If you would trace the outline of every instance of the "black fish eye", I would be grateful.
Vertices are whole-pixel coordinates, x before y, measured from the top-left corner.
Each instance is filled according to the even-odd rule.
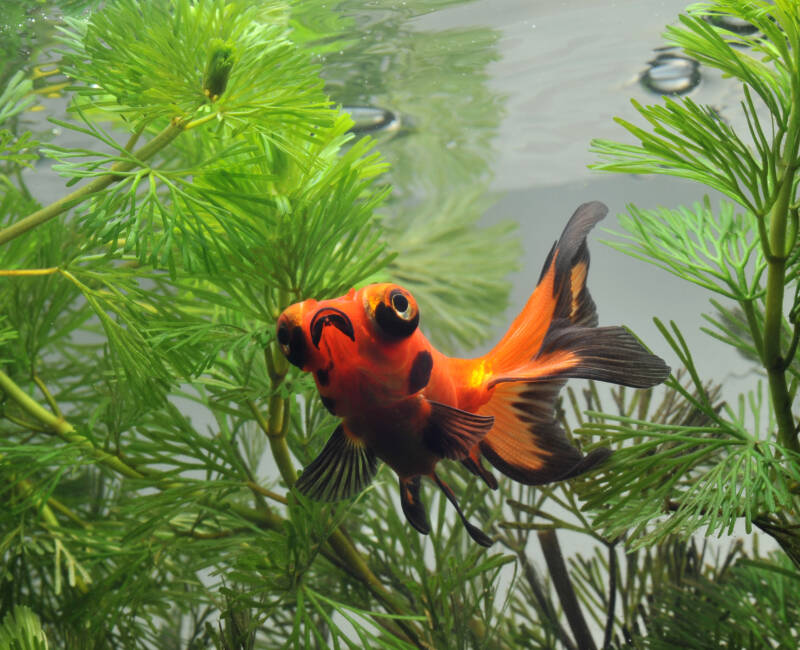
[[[375,309],[374,318],[382,333],[391,338],[399,339],[408,337],[417,329],[419,318],[419,312],[404,291],[394,288],[383,301],[379,303]]]
[[[287,322],[281,321],[278,325],[276,337],[282,352],[290,363],[302,369],[307,360],[308,353],[302,330],[299,326],[290,327]]]
[[[397,312],[401,314],[407,310],[409,305],[407,298],[401,293],[396,291],[391,294],[391,299],[392,305]]]
[[[277,334],[277,339],[280,345],[284,346],[289,344],[290,338],[288,327],[285,323],[281,323],[278,329]]]

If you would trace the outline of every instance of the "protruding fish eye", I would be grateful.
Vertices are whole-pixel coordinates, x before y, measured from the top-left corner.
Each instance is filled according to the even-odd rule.
[[[278,326],[277,335],[277,339],[279,343],[282,347],[287,347],[290,341],[289,329],[287,324],[285,322],[281,322]]]
[[[383,299],[375,305],[373,316],[375,322],[383,334],[392,338],[405,338],[411,335],[417,328],[419,320],[419,313],[416,302],[409,292],[404,289],[395,286],[385,291]]]
[[[307,345],[300,326],[292,323],[286,315],[282,314],[278,321],[276,335],[277,340],[282,352],[290,363],[302,369],[307,361],[308,355]]]
[[[405,314],[407,313],[409,306],[408,299],[398,290],[393,290],[390,295],[392,305],[395,310],[400,316],[405,318]]]

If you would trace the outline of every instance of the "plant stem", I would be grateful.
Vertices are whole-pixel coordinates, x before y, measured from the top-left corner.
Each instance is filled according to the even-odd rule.
[[[781,336],[783,325],[783,306],[787,253],[787,221],[792,198],[793,180],[796,169],[794,161],[796,156],[800,125],[797,118],[797,107],[793,106],[789,121],[789,136],[781,163],[781,176],[779,193],[770,213],[768,241],[762,241],[768,268],[765,301],[765,312],[763,346],[763,360],[768,376],[771,399],[777,422],[779,442],[788,449],[800,453],[791,407],[791,402],[785,372],[786,365],[781,353]],[[790,251],[795,242],[788,242]]]
[[[119,174],[127,172],[133,169],[162,149],[186,129],[186,120],[174,118],[168,126],[133,154],[135,160],[117,162],[110,169],[108,173],[95,179],[89,183],[45,207],[38,210],[0,231],[0,245],[5,243],[30,230],[37,227],[58,216],[70,208],[82,202],[94,194],[104,189],[119,179]]]
[[[618,566],[616,548],[616,541],[608,545],[609,561],[608,565],[609,583],[609,595],[607,609],[607,619],[602,648],[605,650],[611,647],[611,640],[614,626],[616,603],[617,581],[617,576]]]
[[[297,474],[286,441],[286,432],[288,428],[289,412],[288,399],[280,397],[277,393],[270,397],[268,408],[268,418],[264,417],[257,405],[250,399],[247,403],[258,424],[268,439],[273,456],[282,478],[289,488],[297,481]],[[363,583],[390,612],[400,615],[407,614],[406,608],[383,584],[371,570],[362,556],[340,527],[332,532],[327,541],[337,559],[344,564],[351,575]],[[284,379],[288,368],[285,358],[281,352],[274,347],[265,349],[265,360],[268,374],[275,390]],[[419,634],[412,624],[403,621],[397,621],[408,639],[417,646],[422,647]]]
[[[0,277],[34,276],[38,276],[51,275],[56,273],[59,271],[58,267],[50,267],[52,268],[34,269],[4,269],[0,270]]]
[[[4,372],[0,369],[0,389],[18,404],[21,408],[64,440],[81,448],[96,460],[110,467],[119,473],[129,478],[144,478],[143,474],[125,463],[121,459],[94,446],[92,442],[77,432],[72,425],[63,418],[52,414],[27,394]]]
[[[508,537],[504,541],[516,554],[524,575],[540,608],[545,614],[547,620],[542,623],[549,626],[567,650],[576,650],[575,646],[568,634],[561,624],[558,613],[548,598],[542,585],[536,570],[527,557],[524,544],[512,544]]]
[[[563,557],[555,530],[544,530],[537,533],[548,568],[560,601],[565,613],[577,645],[582,650],[596,650],[596,646],[588,627],[576,595]]]

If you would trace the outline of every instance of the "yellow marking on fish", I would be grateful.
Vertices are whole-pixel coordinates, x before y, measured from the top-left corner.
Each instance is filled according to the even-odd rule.
[[[366,309],[369,314],[374,314],[377,307],[382,301],[382,295],[376,292],[365,292],[364,295],[363,302]]]
[[[571,281],[572,296],[571,311],[571,316],[574,316],[577,312],[579,307],[578,300],[581,291],[585,283],[587,272],[587,265],[584,263],[580,263],[572,268],[570,281]]]
[[[482,360],[472,371],[469,378],[468,383],[471,388],[479,388],[485,383],[492,374],[491,370],[488,366],[486,360]]]

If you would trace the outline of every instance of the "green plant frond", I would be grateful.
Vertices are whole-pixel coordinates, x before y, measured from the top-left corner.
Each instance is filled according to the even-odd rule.
[[[378,270],[388,261],[373,212],[384,199],[388,189],[377,191],[372,187],[372,179],[383,167],[367,142],[359,141],[342,156],[333,160],[324,150],[314,166],[305,170],[291,169],[280,172],[276,182],[256,175],[234,177],[227,173],[204,178],[199,187],[205,198],[226,208],[227,214],[208,218],[211,229],[223,232],[227,268],[220,283],[236,278],[282,290],[296,298],[339,295]],[[290,193],[281,194],[281,185],[295,187]]]
[[[789,4],[764,2],[739,3],[727,1],[694,5],[680,19],[682,25],[667,27],[666,38],[670,43],[682,48],[691,57],[738,79],[745,85],[745,97],[742,104],[752,142],[747,144],[720,117],[713,108],[696,105],[689,97],[678,100],[665,98],[663,105],[643,106],[634,101],[635,108],[651,126],[650,132],[623,120],[616,120],[639,141],[639,145],[622,144],[604,140],[593,140],[592,149],[601,159],[591,167],[609,171],[668,174],[696,180],[725,194],[763,219],[776,201],[779,185],[783,140],[796,99],[793,94],[798,71],[796,56],[798,46],[793,7]],[[748,21],[761,31],[751,35],[738,34],[712,23],[713,19],[723,19],[727,16]],[[763,112],[753,101],[755,94],[767,109],[770,124],[762,125]],[[765,134],[773,135],[770,141]]]
[[[762,175],[760,163],[713,109],[697,105],[691,99],[685,98],[681,100],[665,99],[663,105],[644,106],[632,99],[635,108],[653,127],[652,133],[619,118],[615,120],[641,142],[641,146],[623,145],[612,141],[597,139],[592,141],[591,149],[602,161],[589,166],[594,169],[636,174],[668,174],[700,182],[721,192],[754,212],[760,212],[764,204],[757,201],[754,206],[751,196],[758,197],[761,190],[757,184]]]
[[[693,208],[642,210],[632,205],[628,205],[628,215],[620,215],[620,224],[626,232],[619,240],[607,241],[611,246],[634,257],[651,263],[677,276],[728,298],[740,301],[752,301],[763,294],[761,282],[766,266],[760,249],[755,218],[751,213],[737,213],[734,204],[722,201],[716,213],[711,208],[707,197],[704,203],[695,203]]]
[[[142,292],[135,278],[118,275],[113,280],[104,274],[85,269],[74,268],[63,273],[82,294],[102,325],[106,335],[113,365],[119,376],[127,378],[134,395],[149,396],[157,402],[164,398],[166,388],[172,381],[172,376],[160,356],[154,355],[151,347],[141,331],[152,308],[147,295]]]
[[[648,626],[648,647],[658,648],[695,647],[697,639],[704,639],[709,647],[751,648],[794,647],[800,637],[797,627],[799,583],[789,561],[776,553],[756,563],[741,559],[734,563],[720,581],[707,576],[698,576],[690,590],[667,586],[654,601],[654,615]],[[775,624],[764,625],[765,620]]]
[[[304,600],[308,602],[307,608],[317,613],[325,622],[332,637],[327,643],[328,647],[339,648],[350,648],[354,650],[358,648],[377,647],[395,650],[408,650],[415,646],[385,631],[379,634],[374,631],[374,624],[369,620],[376,618],[381,619],[415,621],[425,620],[423,616],[398,616],[390,615],[379,612],[368,612],[341,602],[336,601],[304,585]],[[335,612],[348,623],[352,630],[343,629],[337,624],[332,616]],[[308,630],[309,624],[313,625],[313,621],[308,621],[304,627]],[[353,631],[357,637],[358,641],[353,638]]]
[[[40,619],[29,607],[22,605],[16,605],[13,610],[7,613],[0,624],[0,647],[7,648],[11,650],[48,650],[47,638],[42,628]]]
[[[10,131],[4,129],[0,131],[0,163],[12,163],[20,167],[30,167],[39,157],[36,152],[36,148],[39,143],[34,140],[31,132],[26,132],[17,137]]]
[[[195,4],[185,0],[172,3],[161,1],[141,5],[131,1],[117,3],[91,16],[86,23],[68,18],[63,40],[70,49],[63,54],[67,73],[83,84],[76,90],[82,97],[99,99],[94,106],[131,118],[137,127],[179,115],[213,122],[229,133],[246,128],[258,130],[279,148],[302,159],[295,143],[311,139],[315,127],[329,126],[333,121],[316,71],[287,37],[287,7],[279,2],[254,5],[218,1]],[[225,60],[226,67],[214,72],[216,90],[206,87],[210,64]],[[230,56],[219,58],[220,43],[231,49]],[[127,38],[126,33],[137,33],[138,39]],[[114,97],[115,107],[103,98]]]
[[[585,507],[597,513],[594,521],[612,538],[627,531],[629,543],[635,548],[659,542],[671,534],[688,535],[705,526],[707,534],[730,533],[736,521],[742,517],[749,530],[754,519],[763,513],[794,507],[793,485],[800,479],[800,472],[795,464],[786,460],[792,454],[770,440],[758,438],[758,425],[751,431],[744,429],[740,419],[747,413],[742,402],[738,415],[725,408],[730,420],[717,413],[721,405],[710,411],[702,408],[707,399],[695,397],[692,402],[701,421],[689,426],[676,421],[674,417],[664,418],[670,411],[661,411],[662,422],[658,423],[622,416],[604,415],[602,421],[587,422],[577,432],[599,436],[612,443],[614,450],[613,461],[604,474],[586,489],[578,486],[585,499]],[[669,387],[685,399],[689,393],[673,381]],[[751,398],[749,411],[757,414],[761,410],[757,398]]]
[[[505,278],[518,254],[519,245],[512,235],[514,226],[509,222],[479,229],[475,225],[480,215],[479,189],[416,206],[408,224],[404,223],[403,230],[394,230],[392,239],[397,255],[386,270],[389,276],[412,292],[420,306],[422,326],[430,340],[447,351],[474,347],[485,339],[496,314],[507,306],[508,283]],[[448,248],[445,256],[441,252],[444,245]]]
[[[701,327],[702,331],[735,348],[744,357],[755,364],[761,362],[761,352],[753,341],[750,328],[750,324],[744,311],[737,307],[728,307],[713,299],[709,301],[716,310],[713,315],[703,314],[703,317],[713,328]],[[763,314],[760,309],[754,313],[758,330],[763,331]]]
[[[18,339],[19,335],[18,331],[8,323],[8,317],[4,315],[0,315],[0,364],[10,363],[11,359],[4,356],[7,351],[7,347],[9,343]]]
[[[24,71],[18,71],[9,78],[5,86],[0,93],[0,125],[2,125],[11,118],[31,107],[35,102],[32,92],[33,86],[31,80],[26,78]]]

